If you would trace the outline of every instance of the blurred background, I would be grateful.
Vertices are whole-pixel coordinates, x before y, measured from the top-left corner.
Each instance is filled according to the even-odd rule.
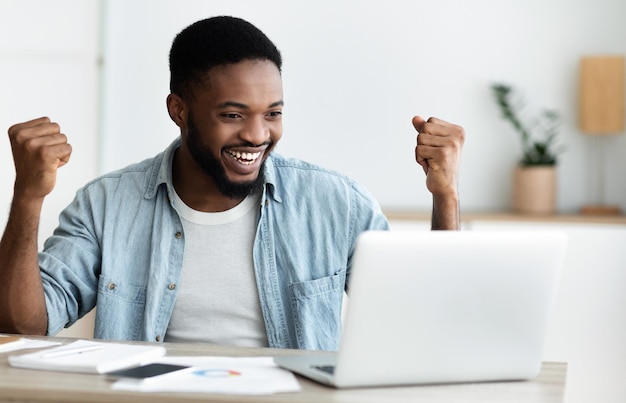
[[[179,133],[167,115],[165,99],[169,91],[168,54],[172,39],[184,27],[204,17],[227,14],[245,18],[265,32],[276,44],[284,56],[285,132],[276,152],[317,163],[347,174],[367,186],[387,212],[429,213],[432,201],[425,188],[423,171],[414,162],[415,135],[411,122],[412,115],[435,116],[465,127],[466,137],[459,185],[463,212],[491,214],[510,211],[513,169],[522,156],[519,136],[502,117],[489,87],[496,82],[508,83],[520,91],[531,107],[555,109],[562,118],[558,139],[562,147],[557,166],[556,213],[575,216],[582,206],[590,202],[591,187],[598,164],[604,164],[605,200],[626,210],[626,135],[606,136],[606,155],[600,160],[589,157],[593,141],[578,128],[578,72],[580,58],[589,55],[626,55],[626,2],[622,0],[451,0],[283,1],[129,0],[0,0],[0,127],[6,135],[0,142],[0,229],[4,228],[11,200],[14,171],[7,131],[10,125],[44,115],[60,123],[74,149],[70,163],[60,170],[55,191],[46,199],[39,236],[43,241],[56,225],[59,211],[70,202],[78,188],[99,174],[148,158],[163,150]],[[626,376],[626,331],[624,286],[625,282],[623,245],[626,229],[591,226],[568,227],[575,246],[585,256],[571,255],[568,261],[594,273],[565,278],[566,288],[562,301],[561,328],[552,339],[552,358],[570,361],[569,401],[624,401],[626,388],[619,380]],[[473,229],[489,229],[477,220]],[[604,272],[598,262],[609,262]],[[573,305],[583,299],[586,305]]]
[[[563,117],[558,140],[563,147],[558,163],[557,208],[559,213],[575,213],[588,201],[591,174],[595,168],[589,158],[590,139],[577,128],[578,63],[582,55],[626,54],[626,3],[622,0],[544,0],[340,1],[291,2],[285,1],[236,1],[6,0],[0,0],[0,126],[5,130],[12,124],[46,114],[59,123],[75,148],[71,164],[62,170],[56,195],[60,200],[51,210],[56,210],[72,197],[75,189],[93,176],[155,155],[179,134],[167,115],[165,104],[169,82],[167,56],[173,37],[184,27],[201,18],[222,14],[241,16],[259,26],[277,45],[284,55],[285,134],[276,152],[302,158],[343,172],[367,186],[386,210],[429,211],[431,200],[424,187],[424,176],[413,160],[415,133],[411,125],[412,115],[435,116],[464,126],[467,136],[459,185],[464,211],[501,211],[509,208],[512,170],[521,155],[520,138],[502,118],[489,88],[493,82],[505,82],[517,88],[531,106],[556,109]],[[609,137],[606,178],[606,201],[626,209],[626,158],[626,134]],[[0,145],[0,205],[8,206],[13,177],[10,149],[6,141]]]

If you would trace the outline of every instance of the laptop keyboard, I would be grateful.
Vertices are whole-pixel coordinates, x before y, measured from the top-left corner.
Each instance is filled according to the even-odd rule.
[[[313,368],[331,374],[331,375],[334,374],[335,366],[331,365],[323,365],[319,366],[313,366]]]

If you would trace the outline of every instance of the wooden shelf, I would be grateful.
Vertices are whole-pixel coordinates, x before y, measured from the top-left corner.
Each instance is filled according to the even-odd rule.
[[[510,212],[465,212],[461,211],[461,220],[465,222],[478,220],[487,221],[506,221],[527,222],[560,223],[577,223],[600,224],[607,224],[626,225],[626,215],[617,215],[613,216],[601,215],[559,214],[553,215],[537,215],[517,214]],[[430,221],[431,217],[431,213],[422,211],[390,210],[384,211],[389,220],[407,220]]]

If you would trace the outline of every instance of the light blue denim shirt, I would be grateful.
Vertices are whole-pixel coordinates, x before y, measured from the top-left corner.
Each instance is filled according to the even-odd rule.
[[[153,158],[97,178],[78,191],[74,200],[60,215],[59,226],[45,244],[39,258],[48,312],[48,334],[53,335],[73,323],[96,306],[95,337],[104,339],[162,341],[172,313],[180,280],[185,238],[181,221],[172,204],[172,155],[181,142],[178,138],[162,153]],[[357,235],[367,229],[388,229],[388,223],[379,206],[367,191],[346,177],[304,162],[271,154],[265,165],[265,184],[260,207],[261,212],[253,252],[257,283],[268,340],[270,347],[331,350],[337,350],[341,329],[341,308],[343,292],[349,278],[352,255]]]

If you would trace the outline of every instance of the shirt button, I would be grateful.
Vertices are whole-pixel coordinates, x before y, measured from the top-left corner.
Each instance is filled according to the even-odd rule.
[[[114,290],[116,288],[116,284],[114,283],[109,283],[107,286],[108,289],[110,290]]]
[[[171,290],[172,290],[176,289],[176,285],[175,283],[171,283],[168,285],[168,289]]]
[[[156,341],[159,342],[161,341],[161,336],[159,335],[158,334],[155,338]]]
[[[182,237],[182,232],[176,232],[175,236],[177,239],[181,239]]]

